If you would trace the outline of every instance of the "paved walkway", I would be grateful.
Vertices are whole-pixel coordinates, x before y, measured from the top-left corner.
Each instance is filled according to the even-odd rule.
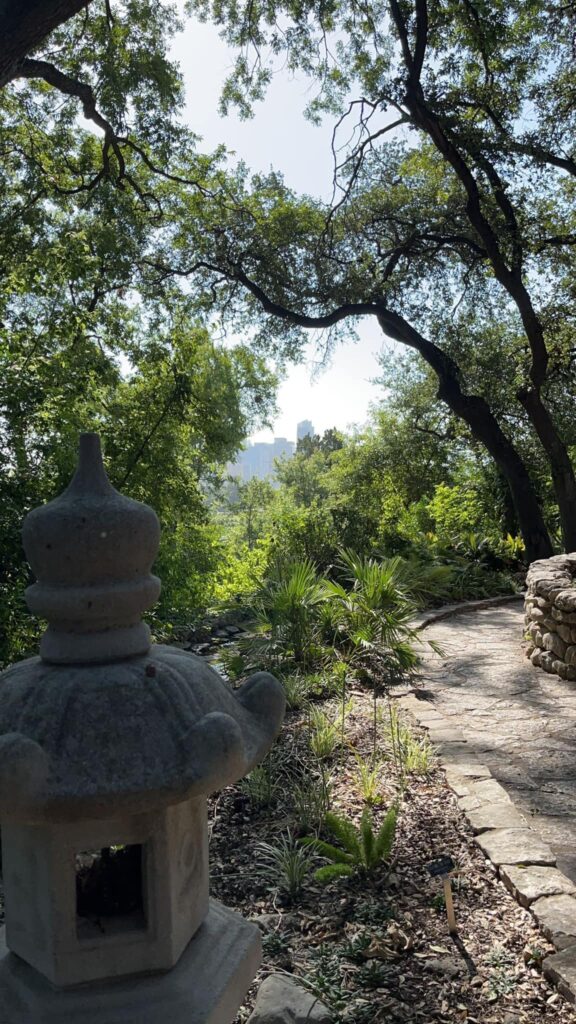
[[[528,822],[552,848],[562,871],[576,881],[576,684],[563,681],[532,666],[521,649],[524,624],[522,605],[512,604],[458,615],[430,625],[422,636],[439,644],[443,652],[441,656],[430,653],[425,656],[419,696],[465,735],[466,745],[506,789]]]

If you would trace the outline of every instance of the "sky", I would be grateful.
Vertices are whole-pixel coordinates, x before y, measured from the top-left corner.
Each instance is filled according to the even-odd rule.
[[[302,111],[313,94],[308,80],[281,72],[275,76],[264,103],[259,105],[252,120],[242,121],[232,114],[223,119],[218,112],[220,89],[234,58],[213,27],[188,20],[184,33],[174,39],[172,51],[181,66],[186,82],[186,119],[192,130],[202,137],[204,147],[209,150],[222,142],[254,171],[280,170],[291,187],[315,196],[330,197],[332,176],[331,123],[316,128],[304,119]],[[364,424],[370,405],[383,397],[383,388],[370,382],[380,374],[377,356],[385,341],[377,325],[367,320],[360,325],[358,342],[343,344],[334,351],[328,370],[318,373],[318,357],[311,341],[303,364],[290,369],[278,392],[279,415],[270,431],[261,431],[250,440],[270,441],[275,435],[295,439],[297,421],[311,419],[318,433],[334,426],[343,429]]]

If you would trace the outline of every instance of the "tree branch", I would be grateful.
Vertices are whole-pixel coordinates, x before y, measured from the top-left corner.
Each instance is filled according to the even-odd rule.
[[[5,0],[0,6],[0,89],[19,75],[18,68],[24,58],[41,43],[52,31],[88,6],[91,0]]]
[[[121,152],[116,134],[111,124],[97,109],[95,96],[91,86],[69,76],[50,63],[42,60],[30,59],[25,59],[18,64],[17,77],[29,79],[39,79],[43,80],[63,94],[79,99],[82,104],[84,116],[98,126],[104,133],[103,159],[106,172],[109,172],[109,150],[112,149],[118,162],[119,170],[119,179],[125,177],[126,170],[124,158]]]

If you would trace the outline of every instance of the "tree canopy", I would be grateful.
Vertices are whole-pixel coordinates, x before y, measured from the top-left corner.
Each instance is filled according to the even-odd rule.
[[[322,331],[328,348],[354,331],[362,317],[375,317],[385,335],[418,354],[434,377],[420,394],[433,416],[439,399],[491,457],[507,485],[530,559],[552,552],[542,501],[542,476],[550,476],[565,546],[576,548],[576,485],[570,452],[575,437],[569,401],[574,392],[573,286],[574,212],[573,9],[557,2],[455,3],[450,0],[392,0],[374,3],[248,2],[189,0],[188,13],[216,22],[240,56],[223,93],[223,105],[237,104],[245,116],[264,95],[276,60],[310,76],[318,83],[308,116],[334,119],[332,201],[324,201],[290,191],[278,171],[255,175],[220,149],[206,154],[182,119],[182,78],[168,51],[180,21],[172,5],[141,0],[93,1],[76,14],[74,4],[47,3],[45,22],[33,17],[33,3],[19,5],[37,35],[20,34],[22,51],[5,74],[0,101],[1,332],[7,360],[1,420],[9,438],[4,474],[12,487],[18,465],[27,470],[79,421],[103,422],[119,401],[134,426],[140,409],[153,401],[158,442],[183,409],[199,459],[227,458],[251,419],[266,416],[273,386],[264,357],[299,358],[307,330]],[[118,479],[155,447],[131,427],[117,443]],[[229,352],[202,335],[204,329],[247,341]],[[0,16],[16,25],[17,4],[4,3]],[[212,419],[199,380],[214,388]],[[242,384],[243,398],[232,400],[230,382]],[[59,471],[55,465],[47,472],[53,486]]]

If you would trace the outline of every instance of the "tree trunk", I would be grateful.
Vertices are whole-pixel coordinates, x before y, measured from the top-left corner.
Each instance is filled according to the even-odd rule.
[[[488,451],[507,482],[526,549],[526,557],[529,562],[552,556],[553,550],[537,496],[526,468],[518,452],[503,431],[487,403],[482,397],[464,394],[460,385],[458,368],[452,358],[423,336],[399,315],[384,309],[378,316],[379,323],[385,334],[418,351],[435,372],[439,382],[438,397],[446,403],[453,413],[465,422],[474,436]]]
[[[518,397],[529,417],[546,452],[550,464],[554,490],[558,504],[563,542],[566,551],[576,551],[576,481],[570,457],[565,444],[559,436],[548,411],[542,401],[541,397],[534,389],[519,392]]]
[[[0,88],[17,76],[19,63],[33,50],[42,43],[48,34],[87,6],[90,0],[4,0],[0,5]]]
[[[454,392],[453,382],[440,381],[438,395],[458,417],[466,422],[474,437],[483,444],[495,461],[508,486],[526,549],[526,557],[529,562],[552,556],[553,550],[537,496],[527,470],[518,452],[502,430],[484,399],[478,396],[464,395],[459,388]]]

